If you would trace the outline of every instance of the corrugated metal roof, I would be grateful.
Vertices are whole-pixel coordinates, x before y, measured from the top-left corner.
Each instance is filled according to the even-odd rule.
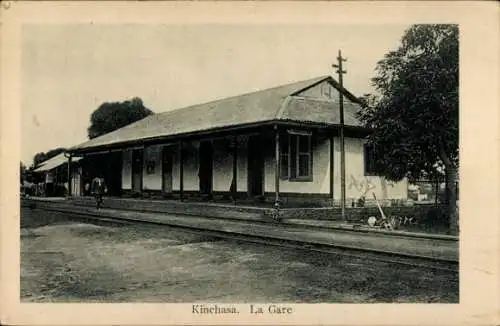
[[[338,83],[328,75],[314,78],[272,88],[187,107],[149,116],[141,120],[109,133],[75,146],[70,150],[86,149],[127,142],[152,138],[171,136],[214,129],[275,120],[313,122],[333,124],[338,124],[338,103],[301,98],[294,96],[297,92],[327,80],[338,89]],[[345,111],[345,125],[357,126],[361,125],[354,115],[354,110],[361,108],[357,105],[346,100]],[[348,97],[354,98],[353,94],[347,93]]]
[[[309,122],[329,124],[340,124],[340,110],[338,102],[334,102],[322,100],[317,100],[310,98],[304,98],[291,96],[288,100],[283,110],[278,117],[279,120],[290,120],[300,122]],[[359,105],[351,102],[346,99],[344,102],[344,124],[350,126],[362,126],[361,122],[357,119],[355,113],[360,109]]]
[[[68,159],[64,156],[64,152],[60,154],[55,156],[43,162],[42,162],[40,166],[33,171],[35,172],[39,172],[48,171],[68,162]],[[80,161],[81,157],[73,157],[71,162],[75,162]]]

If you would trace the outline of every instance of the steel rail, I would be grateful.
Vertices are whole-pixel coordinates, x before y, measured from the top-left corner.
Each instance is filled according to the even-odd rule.
[[[131,207],[127,207],[127,209],[122,209],[110,207],[102,207],[118,211],[130,211],[142,213],[163,214],[172,214],[180,216],[188,216],[201,217],[209,219],[225,220],[230,221],[249,222],[264,225],[271,225],[286,228],[295,228],[298,226],[305,229],[335,230],[335,232],[357,234],[361,233],[370,234],[377,234],[377,236],[381,236],[389,238],[400,238],[405,239],[409,238],[424,239],[432,241],[457,242],[458,239],[451,237],[443,236],[445,237],[425,234],[420,234],[416,235],[391,232],[387,232],[382,230],[369,230],[358,227],[348,228],[306,224],[290,223],[285,219],[280,222],[275,221],[270,218],[256,218],[250,219],[238,218],[234,218],[223,216],[201,216],[197,213],[183,212],[182,213],[176,212],[169,213],[169,212],[150,209],[142,209]],[[92,204],[82,203],[77,203],[73,205],[79,207],[91,208],[96,205],[92,202]],[[68,204],[66,207],[70,207]]]
[[[389,263],[436,270],[458,272],[459,264],[457,261],[420,255],[407,254],[398,252],[332,244],[315,243],[297,240],[284,239],[255,235],[250,235],[231,231],[213,230],[192,226],[170,224],[166,222],[129,218],[131,217],[113,217],[105,216],[91,212],[77,212],[69,210],[47,207],[41,207],[37,205],[36,209],[67,214],[74,218],[67,218],[73,220],[95,221],[103,223],[108,223],[112,225],[132,225],[136,224],[162,226],[173,229],[177,229],[192,233],[241,242],[252,243],[302,250],[318,252],[350,257],[360,259],[385,262]]]

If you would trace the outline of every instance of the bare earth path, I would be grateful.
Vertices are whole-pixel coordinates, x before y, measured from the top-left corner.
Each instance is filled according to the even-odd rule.
[[[458,302],[458,275],[454,273],[432,271],[400,266],[395,267],[383,262],[362,261],[358,259],[259,245],[233,242],[205,237],[167,228],[155,228],[131,226],[115,227],[67,222],[21,229],[21,294],[23,302],[247,302],[299,302],[310,303],[321,302],[344,303],[395,302]]]

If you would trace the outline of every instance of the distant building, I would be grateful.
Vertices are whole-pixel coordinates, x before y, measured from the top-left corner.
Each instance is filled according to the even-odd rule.
[[[38,189],[37,194],[42,193],[46,196],[62,196],[67,191],[68,183],[67,165],[68,160],[63,153],[62,153],[40,163],[37,168],[32,171],[35,173],[40,174],[43,176],[41,185],[44,189]],[[72,172],[71,174],[73,181],[72,193],[76,195],[80,195],[79,176],[79,169],[82,169],[76,164],[72,164]],[[81,159],[76,156],[72,161],[75,163]]]

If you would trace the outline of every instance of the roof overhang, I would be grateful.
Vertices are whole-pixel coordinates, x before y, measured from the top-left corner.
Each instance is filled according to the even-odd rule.
[[[339,136],[340,125],[326,124],[314,122],[285,120],[270,120],[260,122],[224,127],[174,135],[137,139],[136,140],[83,148],[70,149],[67,151],[73,155],[81,155],[104,154],[119,151],[126,149],[138,149],[147,146],[163,144],[176,143],[184,141],[198,140],[212,136],[223,137],[254,132],[256,131],[269,130],[275,126],[282,127],[290,127],[321,130],[323,133],[335,136]],[[371,133],[370,129],[360,126],[345,126],[346,137],[353,137],[358,138],[365,137]]]
[[[327,105],[308,101],[306,96],[297,102],[295,96],[301,92],[324,82],[329,83],[346,97],[347,102],[355,104],[360,100],[341,86],[330,76],[319,77],[243,94],[153,115],[106,134],[73,147],[68,150],[71,154],[76,155],[97,152],[106,152],[126,148],[186,140],[228,136],[267,128],[271,125],[289,125],[300,126],[304,128],[318,128],[328,131],[338,129],[334,124],[340,122],[337,112],[339,105],[334,101]],[[352,114],[358,109],[348,105],[343,107],[347,118],[345,130],[362,130],[357,127],[361,124]],[[235,106],[240,111],[235,111]],[[326,103],[330,101],[320,101]]]
[[[41,163],[40,166],[33,170],[33,172],[43,172],[52,170],[64,164],[67,164],[68,160],[64,155],[64,153],[62,153],[49,159],[44,162]],[[72,158],[72,162],[76,162],[80,160],[82,158],[77,157],[73,157],[75,158]]]

